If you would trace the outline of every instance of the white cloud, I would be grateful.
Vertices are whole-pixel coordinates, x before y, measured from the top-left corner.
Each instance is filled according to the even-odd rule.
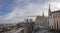
[[[16,4],[17,4],[12,11],[12,12],[6,15],[5,16],[3,23],[5,21],[6,22],[12,22],[10,23],[15,22],[13,23],[21,21],[25,18],[27,17],[25,16],[31,16],[42,15],[43,11],[46,17],[47,15],[48,17],[48,10],[49,4],[48,3],[52,4],[51,5],[51,10],[53,10],[60,9],[60,5],[59,7],[60,3],[59,4],[56,0],[54,1],[51,0],[51,1],[43,3],[44,2],[41,0],[42,2],[42,3],[37,2],[39,3],[32,3],[27,0],[26,1],[24,0],[16,0]],[[22,3],[22,4],[21,5],[21,3]],[[56,6],[56,4],[57,4],[57,5]],[[7,21],[7,20],[8,20],[9,21]]]

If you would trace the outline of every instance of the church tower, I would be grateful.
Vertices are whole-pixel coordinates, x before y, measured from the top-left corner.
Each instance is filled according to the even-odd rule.
[[[50,4],[49,4],[48,15],[48,17],[51,13]]]
[[[49,23],[50,18],[51,14],[50,4],[49,4],[48,15],[48,28],[50,28]]]
[[[44,13],[42,15],[44,20]]]

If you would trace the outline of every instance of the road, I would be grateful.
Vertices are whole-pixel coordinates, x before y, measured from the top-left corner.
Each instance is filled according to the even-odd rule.
[[[51,32],[45,29],[43,29],[37,32],[35,33],[54,33],[52,32]]]
[[[45,29],[40,29],[42,28],[38,29],[32,32],[33,33],[60,33],[60,31],[51,31],[47,29],[43,28]]]
[[[21,33],[19,32],[25,29],[23,28],[21,28],[16,31],[11,33]]]
[[[9,31],[3,33],[18,33],[25,28],[17,28],[19,29],[14,29],[10,31]]]

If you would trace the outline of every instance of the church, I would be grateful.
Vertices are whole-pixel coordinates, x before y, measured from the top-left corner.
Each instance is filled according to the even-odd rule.
[[[48,15],[49,19],[49,23],[48,21],[49,27],[47,27],[51,30],[60,30],[60,10],[57,10],[52,12],[50,8],[50,4],[49,6]]]
[[[37,16],[35,20],[36,24],[36,27],[44,28],[49,26],[47,26],[48,24],[48,17],[44,16],[44,13],[42,13],[42,16]]]

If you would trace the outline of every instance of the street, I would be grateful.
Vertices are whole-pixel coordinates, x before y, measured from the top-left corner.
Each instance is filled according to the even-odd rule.
[[[60,33],[57,31],[49,31],[48,29],[44,28],[37,28],[33,30],[32,33]],[[10,31],[6,32],[3,33],[21,33],[22,30],[24,30],[24,28],[17,28],[19,29],[14,29]]]
[[[51,31],[47,29],[43,28],[45,29],[40,29],[42,28],[38,29],[37,29],[31,33],[60,33],[60,31],[59,30],[55,31]]]
[[[19,29],[14,29],[10,31],[4,32],[5,33],[19,33],[25,28],[17,28]]]

